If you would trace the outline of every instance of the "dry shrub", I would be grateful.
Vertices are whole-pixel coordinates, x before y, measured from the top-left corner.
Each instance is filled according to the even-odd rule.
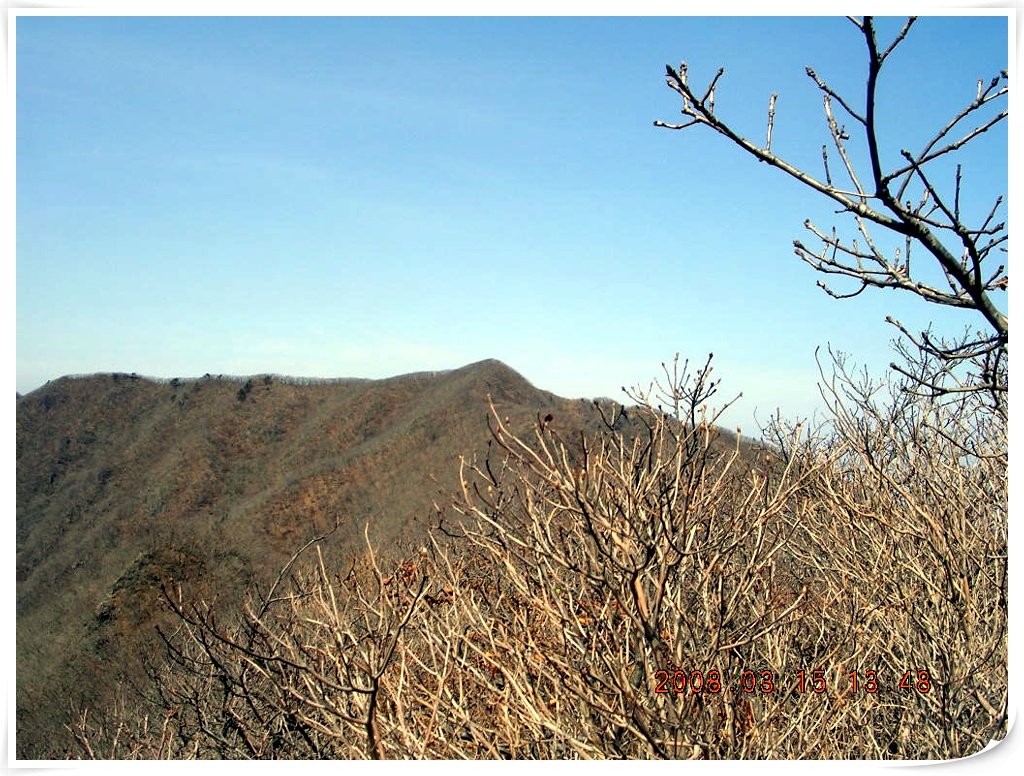
[[[86,756],[281,758],[953,758],[972,754],[1006,732],[1006,416],[988,411],[970,392],[945,403],[851,378],[841,360],[824,390],[833,419],[811,433],[776,422],[762,451],[717,444],[710,361],[692,374],[677,361],[655,393],[638,395],[641,407],[606,409],[606,433],[564,440],[547,417],[522,434],[494,413],[492,455],[463,465],[462,488],[425,546],[388,565],[373,550],[344,578],[331,573],[320,555],[289,565],[271,591],[255,598],[235,621],[222,623],[211,609],[171,595],[181,628],[167,637],[169,663],[156,676],[147,703],[101,727],[83,715],[75,732]]]

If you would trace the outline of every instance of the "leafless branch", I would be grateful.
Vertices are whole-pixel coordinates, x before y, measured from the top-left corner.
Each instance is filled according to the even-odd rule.
[[[821,251],[812,251],[799,241],[794,243],[798,255],[819,272],[847,277],[856,283],[851,291],[841,291],[819,281],[818,286],[837,300],[857,297],[870,287],[901,289],[927,302],[977,311],[1005,351],[993,360],[1005,367],[1008,342],[1008,318],[991,297],[993,292],[1006,289],[1008,282],[1004,264],[995,271],[984,265],[992,250],[1008,242],[1004,223],[995,220],[1004,200],[1000,197],[979,227],[966,224],[961,204],[964,185],[962,167],[958,164],[949,197],[942,193],[927,173],[929,163],[956,153],[1007,119],[1007,109],[984,115],[1008,95],[1005,70],[987,82],[979,80],[973,100],[953,116],[916,155],[902,151],[903,163],[887,173],[883,168],[875,106],[878,86],[885,62],[909,34],[917,19],[910,17],[888,44],[879,46],[873,17],[849,18],[864,37],[867,51],[867,74],[863,113],[853,109],[852,101],[837,92],[810,66],[805,70],[823,96],[823,111],[831,143],[852,185],[852,192],[839,187],[833,177],[827,145],[822,147],[823,182],[772,153],[776,94],[770,99],[766,143],[758,147],[732,128],[726,119],[713,115],[706,103],[723,73],[720,68],[703,99],[696,98],[687,83],[685,66],[679,73],[668,67],[668,85],[683,98],[682,112],[688,121],[673,125],[655,121],[655,126],[683,129],[698,125],[706,126],[766,164],[777,167],[805,185],[835,201],[854,218],[861,239],[870,247],[867,253],[835,236],[827,237],[807,221],[806,226],[823,242]],[[861,172],[845,149],[850,137],[833,112],[833,102],[841,106],[862,131],[871,167]],[[886,258],[874,245],[866,227],[869,223],[901,238],[904,244],[893,260]],[[923,264],[910,258],[922,249],[933,259],[950,290],[944,291],[919,280]],[[921,187],[916,206],[907,197],[911,186]],[[950,139],[969,119],[977,121],[957,139]],[[959,243],[955,253],[946,245],[946,239]],[[941,359],[942,348],[928,351]],[[889,187],[898,180],[899,186],[894,194]]]

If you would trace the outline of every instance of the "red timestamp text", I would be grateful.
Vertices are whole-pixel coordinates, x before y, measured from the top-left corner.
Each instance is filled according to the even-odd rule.
[[[847,673],[846,677],[851,683],[851,689],[855,693],[861,690],[867,693],[875,693],[889,691],[894,689],[893,684],[884,682],[875,670],[867,670],[862,672],[854,671]],[[922,693],[928,693],[931,688],[931,679],[928,670],[907,670],[894,688],[901,690],[916,690]]]
[[[681,669],[659,669],[653,673],[654,693],[670,693],[715,694],[731,690],[749,693],[799,692],[824,693],[828,689],[824,669],[800,670],[790,674],[779,674],[771,670],[745,670],[727,678],[718,669],[686,671]],[[928,670],[905,670],[900,678],[895,675],[886,680],[875,670],[849,671],[838,678],[846,683],[837,688],[855,693],[916,692],[927,693],[931,688],[931,680]]]

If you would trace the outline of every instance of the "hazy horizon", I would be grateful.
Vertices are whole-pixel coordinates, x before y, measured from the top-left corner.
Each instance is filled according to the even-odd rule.
[[[813,170],[827,133],[818,92],[803,70],[809,64],[839,92],[856,96],[864,88],[864,43],[848,20],[827,17],[467,18],[76,16],[21,9],[16,18],[17,62],[17,390],[24,394],[62,375],[126,370],[157,377],[274,373],[299,377],[374,379],[500,359],[539,387],[565,397],[622,397],[620,387],[649,383],[676,351],[698,364],[714,351],[720,403],[744,393],[725,423],[749,426],[753,414],[806,416],[820,405],[814,351],[833,346],[880,376],[891,359],[889,313],[917,332],[929,325],[953,335],[972,319],[899,294],[868,291],[856,299],[836,302],[814,285],[821,277],[793,255],[792,240],[809,238],[803,219],[852,235],[852,226],[821,199],[700,127],[674,133],[651,124],[678,117],[679,98],[664,85],[664,64],[687,60],[693,82],[705,83],[724,65],[716,110],[753,138],[762,136],[768,94],[779,93],[772,150]],[[889,156],[904,144],[915,150],[973,97],[976,81],[1007,67],[1007,18],[976,16],[922,18],[884,70],[879,106]],[[1009,184],[1006,124],[983,137],[965,161],[963,207],[985,212]],[[886,41],[900,28],[898,20],[884,19],[879,34]]]

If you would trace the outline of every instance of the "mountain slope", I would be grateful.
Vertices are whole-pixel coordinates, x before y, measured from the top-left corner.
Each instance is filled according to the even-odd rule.
[[[17,400],[17,517],[16,521],[18,753],[25,757],[43,757],[57,751],[70,704],[91,704],[107,698],[117,683],[140,677],[138,653],[151,649],[162,616],[162,583],[171,578],[208,597],[237,601],[251,581],[265,582],[303,542],[339,523],[327,546],[338,568],[364,548],[364,526],[376,546],[394,548],[419,536],[435,502],[456,489],[459,456],[483,453],[487,440],[488,394],[502,413],[523,424],[546,412],[582,419],[590,403],[569,402],[537,389],[505,364],[491,360],[446,372],[414,374],[384,380],[290,381],[272,377],[154,381],[118,373],[56,380]]]
[[[513,428],[524,432],[550,413],[552,428],[570,442],[601,427],[593,401],[567,400],[538,389],[500,361],[488,360],[450,371],[412,374],[383,380],[293,380],[271,376],[155,381],[121,373],[58,379],[16,401],[17,756],[32,759],[63,756],[71,707],[101,708],[144,679],[148,657],[159,651],[157,626],[171,626],[163,591],[177,586],[231,610],[255,582],[263,591],[289,557],[305,542],[338,526],[323,545],[327,561],[339,571],[366,549],[364,531],[385,557],[402,553],[421,540],[436,508],[458,490],[460,457],[483,457],[489,441],[489,399]]]

